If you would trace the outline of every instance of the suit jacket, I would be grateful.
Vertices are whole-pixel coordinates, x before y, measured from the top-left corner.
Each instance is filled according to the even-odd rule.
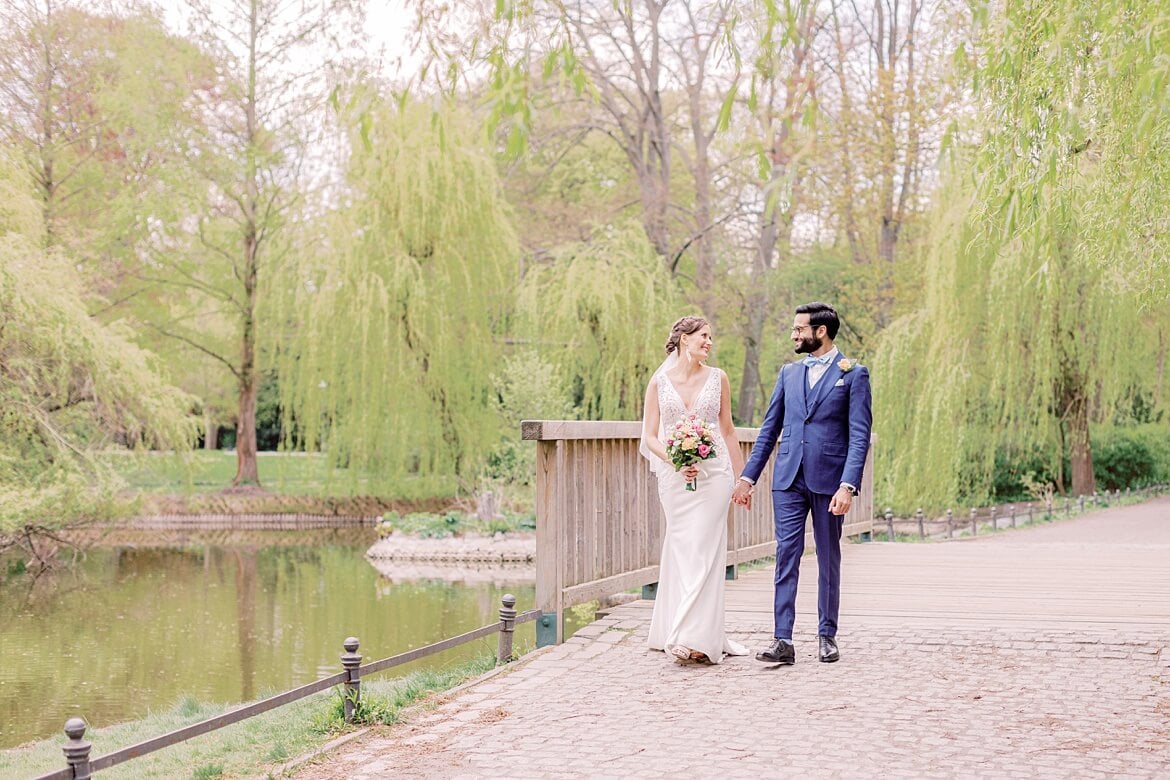
[[[812,492],[823,494],[835,493],[843,481],[860,489],[863,469],[869,447],[872,422],[871,397],[868,370],[857,363],[846,373],[838,365],[845,357],[839,353],[813,388],[809,391],[807,379],[808,368],[801,362],[787,364],[782,367],[762,425],[742,475],[757,481],[779,437],[779,446],[773,475],[772,490],[786,490],[791,486],[802,464],[805,483]]]

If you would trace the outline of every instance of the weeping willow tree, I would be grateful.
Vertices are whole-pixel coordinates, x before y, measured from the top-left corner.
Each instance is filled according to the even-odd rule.
[[[541,355],[555,366],[572,391],[574,404],[585,419],[635,419],[641,416],[644,393],[650,374],[666,356],[663,349],[672,321],[690,312],[678,284],[662,269],[662,264],[640,225],[632,220],[603,228],[590,241],[562,246],[552,253],[551,261],[528,267],[518,289],[518,331],[525,340],[538,346]]]
[[[498,421],[492,410],[492,372],[498,368],[518,253],[508,208],[503,202],[493,160],[483,147],[483,135],[468,116],[445,104],[436,109],[405,100],[388,103],[374,97],[351,108],[353,133],[342,207],[333,214],[315,254],[301,258],[296,288],[283,302],[282,318],[296,326],[278,361],[286,429],[296,431],[291,447],[326,451],[333,466],[348,468],[354,479],[368,477],[373,488],[400,490],[399,478],[407,474],[467,476],[498,438]]]
[[[1018,458],[1029,452],[1044,453],[1060,490],[1067,459],[1074,494],[1094,490],[1090,423],[1113,418],[1115,410],[1148,380],[1153,345],[1141,327],[1165,282],[1166,246],[1166,205],[1152,196],[1166,185],[1166,164],[1152,152],[1168,141],[1166,61],[1154,55],[1170,46],[1167,11],[1120,1],[1095,5],[1044,0],[978,8],[986,52],[973,75],[983,109],[977,115],[979,143],[956,148],[934,211],[921,307],[887,329],[875,365],[880,471],[885,498],[903,508],[985,500],[991,494],[996,458]],[[1137,276],[1141,268],[1159,271]]]
[[[126,334],[89,317],[76,264],[52,249],[46,249],[44,215],[21,165],[0,149],[0,549],[19,544],[43,564],[41,543],[64,525],[111,516],[119,510],[117,477],[94,453],[118,443],[134,447],[186,448],[193,442],[196,431],[188,412],[194,401],[162,381],[150,356],[132,344]]]

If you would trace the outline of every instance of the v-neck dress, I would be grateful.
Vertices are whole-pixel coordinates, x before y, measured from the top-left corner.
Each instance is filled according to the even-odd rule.
[[[660,564],[659,581],[649,633],[649,647],[670,652],[676,647],[703,652],[713,663],[719,663],[725,654],[744,655],[748,649],[726,638],[724,626],[724,598],[728,508],[734,485],[734,476],[724,441],[717,431],[722,392],[718,369],[712,368],[691,409],[687,409],[682,398],[665,374],[658,375],[658,401],[663,429],[669,429],[679,418],[693,414],[711,424],[716,430],[716,457],[701,462],[696,491],[687,491],[682,474],[667,465],[657,469],[658,490],[666,521]]]

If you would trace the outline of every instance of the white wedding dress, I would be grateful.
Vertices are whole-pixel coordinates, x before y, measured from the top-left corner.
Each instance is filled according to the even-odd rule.
[[[686,409],[683,400],[664,372],[658,374],[658,399],[662,429],[668,428],[683,415],[695,414],[716,427],[716,457],[701,462],[696,491],[685,490],[686,480],[667,463],[654,459],[660,498],[666,521],[657,591],[648,639],[650,648],[685,656],[678,648],[701,652],[713,663],[720,663],[724,654],[745,655],[747,648],[727,638],[724,626],[724,593],[727,535],[726,519],[734,483],[733,470],[722,438],[717,431],[722,391],[718,369],[711,369],[692,409]]]

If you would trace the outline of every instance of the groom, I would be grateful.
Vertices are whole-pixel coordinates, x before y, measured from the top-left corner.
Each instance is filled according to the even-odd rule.
[[[838,314],[831,305],[813,302],[797,307],[791,334],[796,353],[808,355],[800,362],[783,365],[760,430],[731,501],[749,507],[754,486],[780,438],[772,480],[774,523],[777,542],[774,611],[775,617],[774,642],[756,655],[757,660],[782,665],[795,663],[795,652],[792,640],[800,560],[803,553],[806,517],[811,510],[818,569],[819,661],[834,662],[840,658],[836,642],[841,558],[840,540],[845,517],[859,488],[870,439],[872,416],[868,370],[842,356],[833,343],[839,328]]]

